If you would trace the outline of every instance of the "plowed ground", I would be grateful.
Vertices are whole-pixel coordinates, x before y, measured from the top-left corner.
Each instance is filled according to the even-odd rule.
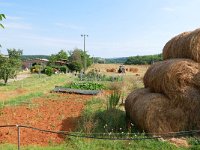
[[[81,95],[69,94],[55,94],[55,96],[48,97],[35,99],[29,104],[18,106],[11,106],[4,108],[0,110],[0,125],[7,125],[18,124],[25,125],[47,130],[61,131],[73,131],[75,128],[78,120],[84,107],[86,101],[92,98],[92,96]],[[50,143],[60,143],[65,140],[65,136],[49,133],[45,133],[30,129],[23,128],[22,127],[20,131],[21,135],[21,145],[47,145]],[[0,143],[10,143],[17,144],[17,128],[0,128]]]

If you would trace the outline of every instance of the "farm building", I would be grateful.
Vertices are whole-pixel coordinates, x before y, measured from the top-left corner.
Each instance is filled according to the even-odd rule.
[[[35,58],[37,59],[26,60],[22,62],[22,68],[23,70],[28,69],[30,69],[34,63],[40,64],[43,65],[48,65],[46,64],[50,61],[47,59],[43,59]]]

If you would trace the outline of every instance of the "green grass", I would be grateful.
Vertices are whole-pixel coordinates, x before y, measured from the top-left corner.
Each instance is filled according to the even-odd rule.
[[[4,106],[5,105],[17,105],[24,102],[28,102],[32,100],[33,98],[37,98],[43,96],[43,95],[49,93],[57,84],[58,86],[66,84],[68,82],[72,81],[73,79],[74,78],[69,75],[54,75],[50,77],[42,74],[40,78],[37,74],[33,74],[32,76],[20,81],[17,81],[10,83],[6,86],[0,86],[0,92],[3,93],[7,92],[8,93],[16,90],[20,90],[26,91],[22,93],[12,97],[10,97],[6,98],[0,102],[0,107]]]
[[[138,130],[134,127],[130,130],[126,128],[125,112],[119,109],[113,109],[107,110],[106,107],[106,100],[99,98],[95,98],[87,102],[86,106],[81,119],[78,127],[77,128],[77,132],[85,133],[93,135],[93,133],[104,133],[106,134],[102,137],[108,137],[108,136],[110,132],[112,137],[118,138],[125,137],[130,133],[134,131],[134,132],[138,132]],[[68,141],[67,141],[69,150],[70,149],[78,149],[83,150],[92,149],[97,150],[101,149],[110,150],[122,150],[120,149],[129,150],[135,149],[144,150],[148,149],[153,150],[183,150],[187,148],[182,148],[180,147],[178,148],[170,143],[157,140],[152,140],[130,141],[124,141],[100,140],[87,139],[75,138],[69,138],[72,140]],[[146,137],[143,132],[142,134],[135,134],[136,138]],[[116,133],[124,133],[122,134],[114,134]],[[114,136],[112,136],[113,133]]]
[[[69,150],[186,150],[186,148],[180,148],[182,147],[177,148],[177,147],[167,142],[162,142],[157,140],[153,140],[133,141],[118,141],[100,140],[86,139],[74,138],[70,138],[66,143],[58,145],[53,145],[44,147],[38,146],[22,146],[21,149],[24,150]],[[0,147],[0,149],[5,150],[13,150],[17,149],[17,146],[16,145],[6,144],[1,144]],[[197,147],[191,147],[190,149],[199,148]]]
[[[38,98],[44,95],[44,93],[40,92],[36,92],[34,93],[30,93],[25,95],[14,97],[16,98],[12,98],[7,101],[3,102],[5,101],[1,101],[0,103],[0,107],[4,107],[8,105],[14,106],[13,105],[15,106],[18,105],[22,103],[26,103],[29,102],[34,98]]]

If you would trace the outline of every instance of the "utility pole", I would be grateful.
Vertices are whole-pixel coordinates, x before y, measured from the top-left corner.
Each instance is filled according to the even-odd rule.
[[[84,74],[86,70],[86,56],[85,43],[85,38],[89,36],[85,34],[83,34],[80,36],[84,38]]]

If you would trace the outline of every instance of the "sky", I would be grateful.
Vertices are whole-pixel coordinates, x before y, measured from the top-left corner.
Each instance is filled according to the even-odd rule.
[[[117,0],[0,0],[0,13],[5,14],[7,18],[1,22],[5,27],[5,29],[0,29],[0,44],[2,45],[1,52],[5,54],[8,48],[22,49],[24,55],[48,55],[55,54],[62,49],[68,51],[76,48],[83,49],[83,38],[80,34],[85,34],[89,35],[86,39],[86,51],[92,56],[97,57],[110,58],[157,54],[161,53],[166,42],[176,35],[183,32],[195,30],[200,27],[200,0]]]

